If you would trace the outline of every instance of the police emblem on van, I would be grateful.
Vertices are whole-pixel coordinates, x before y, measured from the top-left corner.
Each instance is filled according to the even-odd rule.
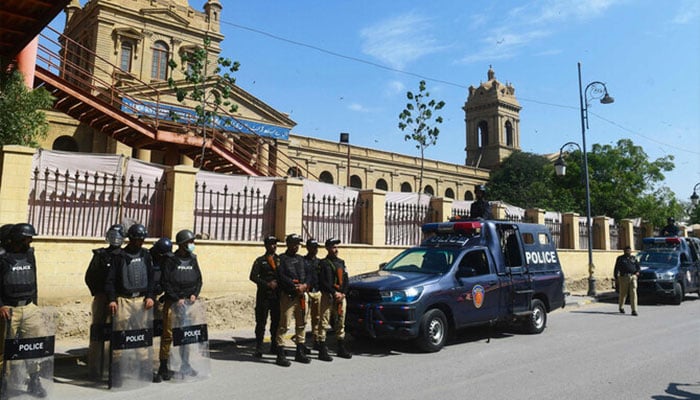
[[[472,297],[474,306],[478,309],[479,307],[480,309],[483,304],[484,299],[485,295],[485,291],[484,288],[480,285],[475,285],[472,289]]]

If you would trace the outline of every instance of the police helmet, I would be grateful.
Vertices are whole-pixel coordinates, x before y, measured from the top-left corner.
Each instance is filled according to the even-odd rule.
[[[273,235],[269,235],[264,238],[264,245],[276,244],[279,240],[274,236]]]
[[[152,254],[154,253],[159,255],[166,254],[172,252],[172,246],[173,248],[172,241],[166,237],[162,237],[155,242],[152,248]]]
[[[4,244],[8,243],[10,238],[9,237],[10,232],[13,226],[13,224],[5,224],[0,227],[0,244]]]
[[[195,237],[194,233],[190,230],[185,229],[180,231],[176,234],[176,243],[179,245],[190,241],[195,239]]]
[[[128,229],[128,233],[127,235],[130,240],[142,240],[146,238],[147,236],[147,230],[145,226],[141,224],[134,224]]]
[[[298,244],[300,244],[302,241],[303,240],[301,236],[297,234],[290,234],[286,237],[285,241],[287,245]]]
[[[124,227],[120,224],[114,224],[108,229],[105,235],[105,239],[110,245],[115,246],[121,246],[125,237]]]
[[[13,241],[20,241],[25,238],[29,237],[30,238],[37,235],[35,228],[31,224],[27,223],[19,223],[12,226],[9,233],[9,239]]]

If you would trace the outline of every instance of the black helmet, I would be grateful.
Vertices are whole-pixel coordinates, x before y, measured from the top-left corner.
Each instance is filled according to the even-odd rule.
[[[133,224],[128,230],[128,238],[131,240],[141,239],[142,240],[146,238],[148,233],[144,225],[140,224]]]
[[[670,223],[675,223],[675,221],[674,217],[668,217],[667,219],[667,223],[672,224]]]
[[[35,228],[31,224],[27,223],[19,223],[12,226],[9,233],[9,239],[13,241],[20,241],[25,238],[30,237],[30,238],[37,235]]]
[[[160,255],[165,254],[172,252],[172,241],[166,237],[162,237],[154,243],[151,249],[151,253]]]
[[[115,246],[121,246],[125,237],[124,227],[120,224],[114,224],[108,229],[105,235],[105,239],[110,245]]]
[[[176,234],[176,243],[179,245],[190,241],[195,239],[195,236],[193,232],[189,230],[185,229],[180,231]]]
[[[13,224],[5,224],[0,227],[0,245],[4,245],[8,243],[9,243],[10,239],[9,235],[11,230],[13,226]]]

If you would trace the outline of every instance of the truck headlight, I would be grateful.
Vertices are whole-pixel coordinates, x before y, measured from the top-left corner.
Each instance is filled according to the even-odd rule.
[[[657,279],[660,280],[673,280],[674,278],[674,273],[672,272],[665,272],[661,273],[657,273]]]
[[[418,299],[422,293],[424,287],[413,287],[403,290],[392,290],[379,292],[383,301],[388,302],[412,302]]]

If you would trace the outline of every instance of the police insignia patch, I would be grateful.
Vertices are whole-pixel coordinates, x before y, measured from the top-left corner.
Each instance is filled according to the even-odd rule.
[[[483,304],[485,293],[485,292],[484,288],[480,285],[475,285],[472,289],[472,297],[475,308],[480,308]]]

